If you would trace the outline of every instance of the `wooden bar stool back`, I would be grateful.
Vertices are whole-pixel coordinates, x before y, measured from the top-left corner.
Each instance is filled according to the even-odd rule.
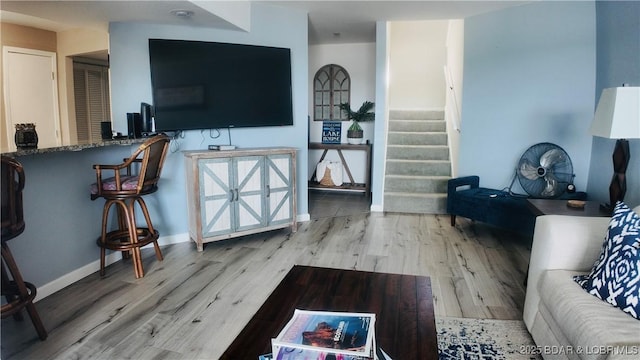
[[[105,276],[105,263],[106,249],[122,252],[124,258],[131,256],[136,278],[140,278],[144,276],[141,254],[141,248],[151,243],[154,245],[157,260],[162,262],[163,256],[157,241],[159,237],[158,231],[153,227],[148,210],[142,196],[156,192],[158,188],[158,183],[170,140],[166,135],[157,135],[144,142],[130,158],[124,159],[123,163],[116,165],[94,165],[97,181],[91,187],[91,199],[104,198],[105,202],[102,219],[102,235],[97,239],[97,243],[100,248],[100,275]],[[108,231],[108,221],[110,209],[115,205],[118,226],[116,230]],[[138,227],[136,220],[136,203],[141,211],[146,222],[146,226]]]
[[[35,286],[31,283],[24,281],[13,256],[8,246],[7,241],[16,237],[24,231],[25,227],[23,212],[22,191],[25,184],[25,177],[22,165],[14,159],[2,155],[1,160],[2,187],[1,198],[1,257],[2,294],[6,299],[6,303],[1,306],[1,315],[3,319],[12,315],[17,320],[22,320],[21,310],[25,307],[41,340],[46,340],[47,332],[41,320],[33,302],[37,292]]]

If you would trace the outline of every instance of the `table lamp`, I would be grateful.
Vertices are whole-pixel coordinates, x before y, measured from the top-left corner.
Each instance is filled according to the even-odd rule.
[[[611,214],[617,201],[622,201],[626,192],[626,171],[630,157],[629,143],[627,139],[640,138],[640,87],[624,87],[608,88],[603,90],[596,109],[590,132],[595,136],[612,139],[617,139],[613,154],[613,166],[614,172],[609,189],[610,203],[601,205],[604,210]]]

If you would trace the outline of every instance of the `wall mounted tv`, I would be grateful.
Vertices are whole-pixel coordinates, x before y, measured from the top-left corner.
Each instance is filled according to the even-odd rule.
[[[197,41],[149,39],[149,49],[156,132],[237,127],[252,127],[293,125],[291,77],[291,62],[290,49],[284,48]]]

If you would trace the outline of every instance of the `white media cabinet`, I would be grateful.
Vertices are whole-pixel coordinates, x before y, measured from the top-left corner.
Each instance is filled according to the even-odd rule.
[[[272,147],[270,148],[251,148],[221,151],[200,150],[183,152],[185,157],[189,228],[190,237],[196,243],[198,251],[202,251],[204,243],[282,228],[291,227],[292,232],[297,231],[296,212],[296,149],[287,147]]]

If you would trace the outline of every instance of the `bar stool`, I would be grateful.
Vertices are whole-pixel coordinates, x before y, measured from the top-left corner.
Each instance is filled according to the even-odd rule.
[[[1,199],[1,267],[2,284],[1,291],[7,302],[1,306],[0,312],[3,319],[13,314],[14,319],[21,321],[23,318],[20,312],[25,307],[37,332],[40,339],[45,340],[48,334],[41,320],[33,302],[37,292],[35,286],[31,283],[24,281],[13,256],[8,246],[7,241],[16,237],[24,231],[25,227],[23,212],[22,191],[25,184],[25,177],[22,165],[14,159],[2,155],[1,160],[2,188]]]
[[[94,165],[97,181],[91,187],[91,199],[94,200],[101,197],[105,199],[105,204],[103,210],[101,235],[97,240],[97,244],[100,248],[100,275],[105,276],[105,263],[106,249],[122,252],[124,258],[132,257],[136,279],[144,276],[141,254],[141,248],[151,243],[154,245],[157,260],[162,262],[163,256],[157,241],[159,237],[158,231],[154,229],[145,203],[142,196],[156,192],[158,188],[158,182],[170,140],[166,135],[157,135],[144,142],[134,153],[130,158],[124,159],[123,163],[116,165]],[[108,219],[110,210],[115,204],[118,226],[116,230],[108,231]],[[146,220],[146,227],[138,227],[136,220],[136,203]],[[136,167],[137,174],[133,173]]]

